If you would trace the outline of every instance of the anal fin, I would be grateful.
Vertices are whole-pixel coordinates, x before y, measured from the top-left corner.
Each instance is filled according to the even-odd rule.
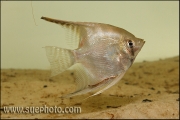
[[[77,90],[75,92],[65,95],[62,96],[62,98],[67,98],[72,97],[78,95],[84,94],[89,92],[94,91],[99,89],[99,91],[88,97],[86,99],[93,96],[101,93],[115,84],[124,76],[125,72],[123,72],[119,75],[115,76],[112,76],[106,79],[101,81],[98,83],[94,85],[92,85],[90,84],[93,79],[93,82],[95,78],[84,68],[81,66],[83,68],[77,67],[76,68],[76,76]]]
[[[87,93],[89,91],[85,91],[85,90],[89,85],[94,78],[92,74],[80,63],[77,63],[70,68],[69,69],[74,71],[75,80],[77,87],[75,92],[62,96],[64,98],[72,97],[73,96]]]

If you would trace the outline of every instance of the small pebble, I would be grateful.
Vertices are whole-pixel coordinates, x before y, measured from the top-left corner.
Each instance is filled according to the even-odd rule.
[[[141,102],[152,102],[152,100],[146,99],[145,99]]]

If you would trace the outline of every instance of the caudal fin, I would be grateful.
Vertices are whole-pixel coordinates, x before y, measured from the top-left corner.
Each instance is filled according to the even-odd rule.
[[[66,69],[70,67],[74,64],[75,60],[74,61],[74,56],[71,50],[61,48],[52,46],[46,46],[45,48],[47,57],[49,62],[50,62],[52,73],[51,72],[51,77],[61,73],[66,70]]]

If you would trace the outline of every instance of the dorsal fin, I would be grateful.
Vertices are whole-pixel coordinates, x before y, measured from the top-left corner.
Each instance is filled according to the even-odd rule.
[[[43,19],[49,22],[52,22],[57,24],[61,24],[62,26],[64,25],[68,25],[81,26],[85,26],[83,27],[88,26],[93,26],[95,24],[102,24],[100,23],[85,22],[75,22],[62,20],[54,19],[47,17],[43,17],[42,15],[41,19]]]
[[[63,29],[64,28],[66,30],[65,33],[66,31],[65,37],[66,41],[65,39],[66,45],[67,47],[64,48],[68,49],[72,49],[70,50],[76,49],[80,46],[78,45],[81,44],[81,43],[87,35],[86,26],[85,24],[78,22],[65,21],[61,20],[54,19],[46,17],[41,17],[41,19],[43,19],[47,21],[61,25]]]

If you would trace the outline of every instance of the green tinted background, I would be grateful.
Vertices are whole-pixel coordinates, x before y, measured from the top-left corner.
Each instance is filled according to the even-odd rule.
[[[106,1],[100,2],[86,1],[82,2],[78,1],[62,1],[32,2],[32,8],[31,6],[31,1],[23,2],[2,1],[1,4],[1,68],[20,68],[27,69],[29,68],[46,69],[50,67],[45,54],[45,51],[42,47],[50,45],[62,47],[65,47],[65,43],[63,40],[60,28],[59,26],[51,23],[49,23],[40,19],[42,15],[43,16],[65,20],[73,21],[92,22],[97,22],[111,24],[125,29],[132,33],[136,36],[144,39],[146,43],[136,58],[135,62],[140,62],[144,60],[150,61],[157,60],[161,58],[166,58],[175,56],[179,55],[179,1],[164,1],[160,2],[152,1],[144,2],[146,1],[138,1],[134,2],[130,1],[127,2],[123,1]],[[34,13],[34,20],[33,18],[32,9]],[[36,27],[35,22],[37,25]]]

